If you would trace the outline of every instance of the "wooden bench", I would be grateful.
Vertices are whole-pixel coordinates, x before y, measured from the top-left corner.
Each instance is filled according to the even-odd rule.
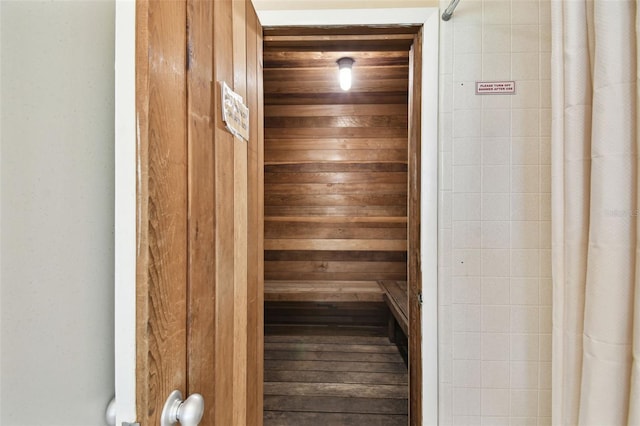
[[[377,282],[384,293],[383,297],[389,308],[392,314],[389,319],[389,339],[392,341],[396,341],[396,323],[408,338],[408,306],[407,285],[407,281],[400,281],[382,280]]]
[[[289,281],[267,280],[264,286],[265,314],[265,324],[271,327],[292,325],[307,326],[336,326],[345,325],[350,326],[383,327],[388,321],[388,310],[383,298],[383,292],[376,281]]]
[[[270,280],[264,282],[264,298],[265,302],[377,302],[383,302],[383,292],[377,282],[373,281],[282,281]]]

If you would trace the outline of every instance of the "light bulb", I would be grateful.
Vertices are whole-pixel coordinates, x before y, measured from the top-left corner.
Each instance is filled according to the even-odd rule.
[[[340,86],[342,90],[347,91],[351,88],[352,82],[352,72],[351,68],[341,68],[339,71],[339,78]]]
[[[355,61],[351,58],[347,57],[343,57],[338,60],[337,63],[339,67],[339,80],[340,86],[342,90],[347,91],[351,88],[352,84],[352,66]]]

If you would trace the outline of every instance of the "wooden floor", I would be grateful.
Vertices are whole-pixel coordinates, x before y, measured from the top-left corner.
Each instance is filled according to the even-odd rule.
[[[267,327],[265,334],[265,353],[264,426],[301,426],[352,425],[381,426],[408,425],[408,380],[406,366],[395,345],[389,342],[384,327],[289,327]]]

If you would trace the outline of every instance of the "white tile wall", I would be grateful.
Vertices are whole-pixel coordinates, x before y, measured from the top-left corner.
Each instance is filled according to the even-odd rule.
[[[440,123],[439,289],[440,425],[550,425],[551,361],[550,191],[550,0],[465,0],[460,3],[452,19],[441,23],[440,58]],[[516,80],[516,95],[475,95],[475,81]],[[450,0],[442,0],[441,7],[446,7]]]

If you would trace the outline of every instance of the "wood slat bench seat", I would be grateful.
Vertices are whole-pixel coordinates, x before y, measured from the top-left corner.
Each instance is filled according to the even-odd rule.
[[[392,321],[395,320],[405,334],[405,336],[408,336],[408,307],[407,286],[407,282],[405,281],[382,280],[377,282],[384,293],[383,297],[393,315]],[[389,330],[389,336],[392,341],[395,340],[395,325],[390,321]]]
[[[269,280],[264,282],[264,298],[266,302],[275,301],[282,302],[286,301],[315,302],[383,302],[383,291],[376,281],[287,281]]]

